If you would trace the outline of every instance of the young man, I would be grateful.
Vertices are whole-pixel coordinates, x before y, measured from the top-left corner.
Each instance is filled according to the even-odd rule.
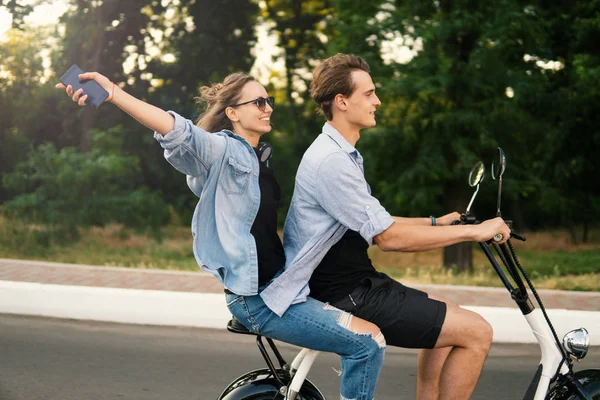
[[[380,105],[366,62],[358,56],[339,54],[325,60],[314,72],[310,90],[312,97],[327,120],[321,133],[305,153],[297,173],[294,193],[284,231],[284,240],[288,272],[292,273],[295,265],[318,264],[309,282],[311,296],[375,323],[382,330],[388,345],[423,349],[418,357],[417,399],[468,399],[474,389],[492,341],[492,328],[480,315],[420,291],[406,287],[374,269],[367,253],[368,245],[375,244],[385,251],[426,251],[466,241],[486,241],[500,233],[507,240],[511,232],[501,218],[486,221],[479,225],[449,225],[460,216],[454,213],[436,219],[392,217],[371,193],[364,176],[363,159],[354,147],[363,129],[376,126],[375,111]]]

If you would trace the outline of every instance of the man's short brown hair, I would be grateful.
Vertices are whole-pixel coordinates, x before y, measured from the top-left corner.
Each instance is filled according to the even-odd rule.
[[[366,61],[358,56],[350,54],[337,54],[326,59],[315,69],[310,87],[310,93],[313,100],[317,103],[319,112],[325,116],[328,121],[333,120],[332,108],[333,100],[337,94],[341,94],[345,96],[350,96],[356,88],[352,79],[351,71],[360,70],[370,73],[370,68]]]

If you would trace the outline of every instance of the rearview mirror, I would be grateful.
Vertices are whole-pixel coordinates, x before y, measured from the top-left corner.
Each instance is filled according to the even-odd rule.
[[[484,162],[478,161],[473,167],[470,172],[469,177],[469,184],[472,188],[476,186],[482,181],[484,177],[485,167],[483,163]]]
[[[498,179],[498,190],[497,207],[497,211],[496,216],[501,218],[501,205],[502,183],[502,176],[505,170],[506,166],[506,158],[504,152],[499,146],[492,162],[492,177],[494,180]]]
[[[482,161],[478,161],[473,167],[470,172],[469,177],[469,185],[472,187],[477,187],[468,205],[466,210],[466,214],[468,215],[474,200],[479,190],[479,184],[483,181],[484,177],[485,167]]]
[[[506,160],[505,155],[502,149],[498,146],[498,150],[493,160],[491,173],[494,180],[501,178],[505,170],[506,166]]]

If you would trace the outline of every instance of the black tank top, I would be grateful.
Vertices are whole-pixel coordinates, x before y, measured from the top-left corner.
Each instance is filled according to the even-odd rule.
[[[274,171],[263,163],[259,161],[260,167],[259,180],[260,194],[261,192],[259,210],[251,228],[251,232],[256,242],[258,261],[259,286],[263,285],[273,278],[278,271],[284,267],[285,261],[285,255],[282,243],[277,231],[277,212],[280,205],[281,197],[281,192],[280,187],[274,175]]]
[[[310,296],[318,300],[325,302],[335,302],[347,296],[352,290],[358,286],[363,278],[370,276],[377,276],[377,272],[373,266],[367,252],[369,245],[357,231],[348,230],[342,238],[331,248],[313,273],[309,282],[310,292]]]

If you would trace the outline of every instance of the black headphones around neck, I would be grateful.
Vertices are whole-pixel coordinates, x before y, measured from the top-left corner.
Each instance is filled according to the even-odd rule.
[[[260,142],[257,148],[257,154],[258,158],[261,163],[265,163],[268,168],[269,166],[269,159],[271,158],[272,154],[272,146],[267,142]]]

